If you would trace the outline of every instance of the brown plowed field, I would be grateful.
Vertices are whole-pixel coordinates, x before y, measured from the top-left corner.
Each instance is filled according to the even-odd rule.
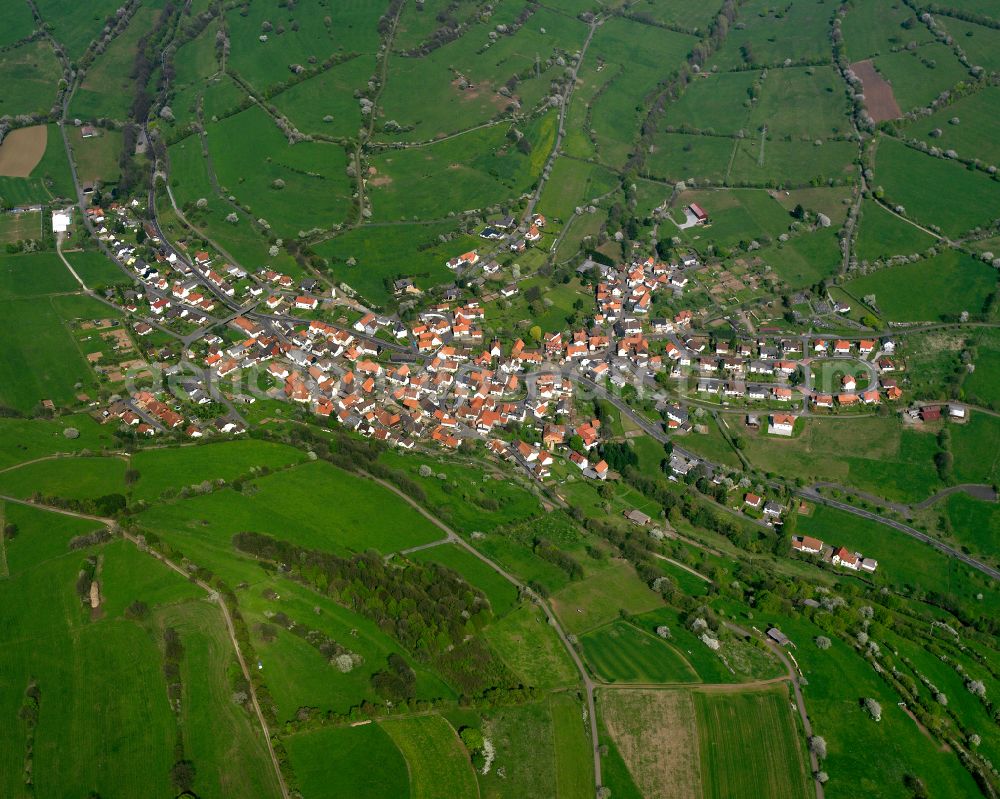
[[[891,85],[876,70],[871,60],[864,60],[852,64],[851,68],[862,81],[865,98],[865,104],[869,114],[876,123],[899,118],[903,115],[894,96]]]
[[[39,162],[44,154],[47,142],[47,127],[43,125],[17,129],[8,133],[0,147],[0,176],[15,177],[28,177]]]

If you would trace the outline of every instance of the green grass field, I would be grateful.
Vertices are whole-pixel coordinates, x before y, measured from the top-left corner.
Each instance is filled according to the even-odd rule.
[[[284,742],[303,795],[309,799],[334,799],[347,793],[360,799],[381,799],[388,796],[409,796],[409,780],[406,761],[383,727],[377,723],[351,728],[326,728],[290,736]]]
[[[41,695],[33,754],[34,795],[55,796],[84,789],[107,796],[117,792],[147,796],[173,794],[169,779],[179,727],[167,699],[160,639],[162,622],[177,625],[186,651],[180,668],[184,687],[182,723],[187,750],[198,760],[195,788],[202,795],[222,795],[230,791],[261,796],[278,796],[263,745],[246,715],[233,704],[226,670],[233,653],[217,607],[201,603],[178,605],[203,593],[121,540],[97,550],[73,551],[66,548],[70,537],[94,530],[94,524],[9,503],[4,509],[5,520],[18,525],[18,537],[6,543],[11,576],[0,581],[0,596],[7,610],[1,636],[5,654],[0,667],[0,709],[13,722],[0,729],[0,790],[6,796],[26,796],[22,779],[28,728],[15,720],[30,678],[35,680]],[[89,552],[102,555],[101,590],[108,600],[100,615],[85,611],[73,587],[81,563]],[[120,617],[121,607],[142,598],[154,611],[145,625]],[[37,601],[24,603],[27,594]]]
[[[687,229],[678,233],[682,238],[690,241],[694,247],[700,251],[711,245],[731,247],[743,241],[747,242],[765,235],[774,238],[786,230],[792,220],[785,209],[764,191],[745,189],[713,190],[689,191],[682,194],[674,207],[681,208],[691,203],[698,203],[710,216],[711,224]]]
[[[759,255],[771,265],[776,273],[789,287],[796,288],[812,285],[837,273],[843,259],[836,230],[832,227],[797,236],[784,243],[777,243],[760,251]]]
[[[375,171],[367,180],[376,220],[442,219],[449,213],[479,208],[512,199],[527,191],[535,182],[554,141],[557,118],[550,113],[533,124],[531,131],[524,131],[533,145],[530,154],[524,154],[506,137],[508,126],[500,125],[469,132],[448,140],[422,147],[381,153],[370,160]]]
[[[705,72],[702,76],[690,83],[677,101],[669,105],[666,114],[666,123],[673,127],[687,126],[704,131],[710,130],[720,134],[734,134],[747,126],[750,114],[749,106],[751,89],[758,76],[749,72],[723,72],[715,73]]]
[[[59,416],[53,420],[0,418],[0,468],[60,452],[69,453],[87,449],[93,450],[111,446],[113,442],[112,431],[98,424],[87,414]],[[64,431],[69,428],[77,430],[79,437],[72,439],[65,436]]]
[[[846,51],[851,62],[857,61],[903,46],[912,41],[920,44],[932,41],[931,33],[918,22],[912,10],[902,2],[887,4],[874,0],[859,0],[852,5],[850,13],[845,16],[842,27]]]
[[[440,530],[415,512],[406,502],[379,486],[322,462],[314,462],[256,480],[257,491],[239,501],[231,487],[170,505],[154,507],[140,516],[142,523],[168,536],[191,537],[223,552],[229,552],[231,535],[247,529],[278,536],[300,546],[336,552],[375,550],[389,552],[439,539],[443,535]],[[380,509],[376,517],[371,513],[374,507]]]
[[[833,636],[829,650],[819,650],[812,641],[828,632],[803,619],[781,618],[780,627],[797,645],[796,656],[808,681],[804,695],[815,733],[825,738],[829,754],[823,766],[829,774],[855,774],[853,779],[838,780],[837,794],[848,799],[863,799],[875,793],[906,797],[903,779],[906,774],[917,774],[928,790],[946,796],[974,796],[978,790],[953,753],[943,752],[930,737],[922,733],[897,704],[899,698],[874,671],[869,663],[847,643]],[[883,707],[882,722],[874,723],[861,707],[862,697],[874,697]]]
[[[29,239],[39,239],[42,235],[42,214],[38,212],[25,212],[17,214],[0,214],[0,245]]]
[[[552,597],[552,605],[568,632],[578,634],[595,628],[615,618],[621,609],[631,613],[640,613],[651,610],[661,605],[661,599],[640,580],[630,565],[623,561],[613,561],[602,569],[580,581],[571,583]]]
[[[725,179],[734,150],[738,144],[736,140],[724,137],[661,133],[656,138],[653,151],[647,159],[646,169],[651,176],[665,180],[693,180],[721,182]]]
[[[936,445],[933,435],[905,429],[896,418],[869,417],[865,418],[812,418],[804,426],[801,434],[793,438],[780,440],[764,435],[746,435],[744,453],[754,465],[764,470],[801,475],[807,482],[823,480],[856,487],[890,499],[915,502],[925,499],[941,487],[933,462]]]
[[[559,220],[564,220],[571,216],[577,207],[587,204],[608,192],[617,185],[616,176],[608,170],[596,165],[568,159],[557,159],[550,177],[546,184],[538,206],[539,212]]]
[[[17,48],[0,53],[0,114],[12,116],[23,114],[45,114],[51,109],[55,101],[55,85],[61,74],[60,64],[48,42],[44,40],[25,43]]]
[[[842,80],[832,67],[807,67],[771,70],[761,85],[760,98],[750,114],[749,128],[755,131],[766,125],[769,136],[816,139],[834,135],[844,135],[850,132],[847,100]]]
[[[944,317],[954,317],[964,311],[974,314],[982,313],[987,298],[996,290],[995,270],[979,261],[957,251],[946,251],[934,257],[919,262],[886,268],[846,283],[845,288],[856,297],[874,294],[880,311],[886,318],[896,321],[937,321]]]
[[[831,181],[854,180],[856,175],[857,146],[851,142],[838,140],[823,141],[819,146],[813,141],[774,139],[769,136],[762,149],[760,140],[755,132],[754,138],[746,138],[740,142],[727,177],[730,184],[748,183],[755,185],[798,187],[817,185]]]
[[[808,519],[800,519],[799,529],[802,533],[816,537],[829,544],[842,545],[879,561],[878,576],[892,585],[905,586],[919,592],[935,591],[965,602],[978,613],[996,612],[1000,602],[990,588],[989,578],[923,545],[885,525],[863,519],[833,508],[818,506]],[[984,599],[976,598],[981,593]]]
[[[610,81],[607,89],[590,102],[591,126],[597,141],[600,161],[608,166],[621,167],[626,159],[645,115],[644,101],[648,93],[652,92],[665,73],[679,66],[697,41],[691,36],[635,23],[624,19],[610,18],[594,35],[587,57],[599,59],[605,66],[600,74],[601,84]]]
[[[0,46],[5,46],[17,41],[31,34],[34,28],[34,23],[29,7],[23,7],[18,4],[12,4],[0,10],[0,31]]]
[[[122,149],[122,134],[118,131],[104,129],[98,137],[83,139],[80,130],[68,132],[80,182],[99,182],[106,185],[116,183],[120,176],[119,160]]]
[[[986,27],[952,18],[948,18],[946,27],[948,31],[955,39],[956,43],[965,53],[973,65],[979,65],[990,71],[996,71],[1000,66],[1000,35],[996,30]],[[994,9],[992,13],[994,17],[999,16]]]
[[[783,688],[759,693],[719,694],[696,692],[694,697],[698,720],[700,760],[706,798],[725,799],[767,797],[806,797],[811,793],[807,788],[804,743],[799,736],[797,723],[789,706],[789,692]]]
[[[975,482],[993,484],[1000,478],[1000,419],[994,416],[974,412],[967,424],[951,426],[952,449],[955,459],[955,476],[961,482]]]
[[[289,10],[260,5],[252,5],[244,15],[239,6],[227,11],[226,20],[232,43],[230,66],[259,90],[278,84],[290,77],[289,64],[309,65],[311,57],[321,62],[330,56],[354,52],[374,52],[378,44],[377,21],[384,9],[368,4],[304,4]],[[259,40],[262,35],[266,35],[266,41]],[[265,31],[265,22],[271,26]]]
[[[353,96],[354,89],[364,88],[375,69],[374,59],[366,53],[334,67],[319,75],[294,85],[274,98],[274,104],[304,133],[341,137],[354,136],[363,122],[358,103]],[[332,117],[331,121],[326,121],[327,116]]]
[[[969,72],[956,58],[951,48],[940,42],[932,42],[921,45],[913,51],[903,50],[878,56],[873,60],[879,71],[892,85],[893,94],[903,112],[914,108],[927,106],[942,92],[960,82],[970,80]]]
[[[598,676],[609,682],[660,683],[676,683],[697,681],[697,675],[676,649],[664,641],[624,621],[617,621],[586,634],[581,640],[586,658]]]
[[[935,240],[932,236],[910,223],[894,215],[873,200],[866,199],[862,201],[861,219],[858,229],[855,251],[859,259],[872,261],[901,254],[921,253],[934,244]]]
[[[320,142],[301,142],[291,146],[269,116],[257,105],[208,127],[208,138],[213,164],[220,187],[225,195],[233,194],[252,210],[255,217],[267,220],[278,235],[293,237],[300,231],[316,227],[325,228],[343,221],[348,208],[350,185],[345,172],[347,162],[344,150],[337,145]],[[284,181],[284,188],[274,188],[274,181]]]
[[[385,721],[379,724],[390,736],[405,758],[408,766],[410,778],[410,796],[414,799],[470,799],[479,795],[475,775],[465,750],[452,726],[441,716],[426,716]]]
[[[294,448],[263,441],[248,439],[209,444],[201,446],[151,450],[141,450],[132,456],[130,468],[140,473],[138,481],[132,490],[132,500],[156,500],[164,491],[198,484],[205,480],[232,480],[261,467],[279,469],[304,460],[303,454]]]
[[[81,296],[48,296],[44,297],[0,300],[0,310],[11,325],[5,348],[0,356],[0,403],[22,411],[30,411],[42,399],[52,399],[58,406],[76,406],[77,383],[83,390],[92,392],[97,384],[94,373],[86,363],[68,325],[70,320],[108,317],[110,309],[90,298]]]
[[[943,150],[954,149],[960,157],[968,159],[979,159],[988,164],[994,164],[1000,161],[1000,145],[991,134],[991,125],[1000,111],[1000,87],[986,87],[981,91],[959,100],[927,117],[921,117],[905,129],[906,135],[915,137]],[[940,136],[931,135],[939,130]]]
[[[740,9],[740,19],[746,26],[733,31],[712,61],[722,69],[731,69],[743,63],[778,65],[789,59],[793,61],[829,59],[829,54],[826,33],[833,9],[824,3],[794,3],[784,6],[770,6],[763,0],[751,0]]]
[[[53,27],[52,34],[56,40],[65,45],[69,59],[77,59],[82,55],[92,40],[99,35],[107,18],[111,17],[120,5],[114,0],[95,0],[89,3],[73,4],[67,8],[61,0],[40,0],[36,4],[44,22]]]
[[[957,236],[971,228],[991,222],[995,216],[993,211],[1000,196],[1000,185],[983,174],[971,172],[960,164],[953,163],[921,153],[891,139],[885,139],[879,144],[876,159],[875,185],[883,187],[886,201],[893,205],[902,205],[909,217],[926,226],[937,225],[945,235]],[[943,193],[949,198],[949,202],[941,203]]]
[[[115,285],[125,285],[131,287],[132,281],[121,268],[101,252],[93,251],[82,251],[68,252],[64,251],[64,255],[89,288],[96,290]],[[60,260],[59,265],[65,271],[65,267]]]
[[[425,290],[433,286],[447,283],[454,277],[445,265],[449,258],[480,246],[482,240],[460,232],[453,241],[441,242],[438,237],[457,231],[454,223],[443,222],[436,224],[417,224],[386,227],[363,227],[355,229],[315,246],[316,253],[330,260],[330,274],[338,283],[345,282],[370,302],[383,305],[392,299],[391,280],[409,276],[418,288]],[[353,258],[355,262],[353,266],[346,263]]]
[[[491,626],[484,632],[487,640],[507,666],[523,680],[525,684],[545,688],[563,687],[575,684],[578,679],[578,673],[572,661],[542,612],[531,605],[524,605]]]
[[[52,496],[67,499],[83,499],[94,498],[109,494],[124,492],[125,460],[118,458],[85,457],[48,460],[24,465],[0,474],[0,481],[6,493],[25,499],[37,491],[45,496]]]

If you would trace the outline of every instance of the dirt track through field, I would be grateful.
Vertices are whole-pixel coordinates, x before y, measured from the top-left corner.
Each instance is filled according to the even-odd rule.
[[[862,81],[865,99],[865,105],[871,117],[876,123],[899,118],[903,114],[894,96],[892,87],[876,70],[871,60],[864,60],[852,64],[851,68]]]
[[[47,142],[47,127],[42,125],[16,129],[8,133],[0,147],[0,176],[13,177],[28,177],[40,161],[44,154]]]

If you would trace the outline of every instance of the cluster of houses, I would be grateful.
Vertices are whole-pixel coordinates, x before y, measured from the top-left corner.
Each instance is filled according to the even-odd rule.
[[[697,379],[696,389],[699,394],[722,396],[727,399],[789,403],[795,399],[795,391],[789,383],[793,375],[817,359],[836,357],[866,358],[880,346],[882,353],[891,353],[895,349],[892,341],[862,340],[856,343],[843,340],[832,342],[820,339],[805,343],[803,339],[787,338],[775,340],[763,336],[754,341],[735,342],[717,341],[713,351],[708,351],[709,341],[703,337],[682,335],[690,323],[690,316],[682,311],[672,323],[653,320],[653,332],[669,334],[663,352],[670,365],[670,376],[677,379],[688,377]],[[840,392],[836,394],[815,392],[811,389],[803,389],[814,408],[846,407],[858,404],[873,405],[881,401],[883,391],[888,400],[897,400],[903,395],[894,378],[880,377],[879,384],[860,391],[855,376],[842,375]],[[894,369],[892,360],[885,356],[879,362],[880,374]]]
[[[794,536],[791,545],[794,551],[812,555],[820,555],[834,565],[839,567],[858,572],[874,573],[879,565],[875,559],[864,557],[860,552],[852,552],[843,546],[835,547],[825,545],[821,540],[808,536]]]

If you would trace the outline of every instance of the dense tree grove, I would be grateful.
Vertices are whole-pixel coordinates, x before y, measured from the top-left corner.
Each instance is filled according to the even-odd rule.
[[[462,641],[464,637],[482,627],[492,615],[484,593],[466,583],[457,573],[438,564],[401,561],[387,563],[379,553],[371,552],[345,557],[303,548],[260,533],[242,532],[234,536],[233,543],[238,550],[271,562],[278,568],[373,620],[416,655],[426,658]]]

